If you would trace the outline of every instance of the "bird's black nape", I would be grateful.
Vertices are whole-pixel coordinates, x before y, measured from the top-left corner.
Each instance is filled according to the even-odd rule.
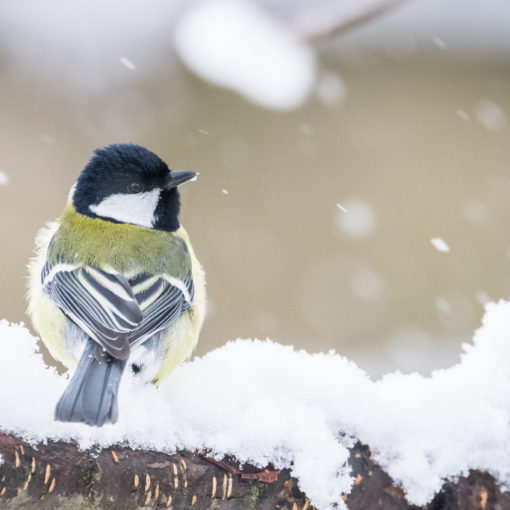
[[[78,178],[72,200],[77,212],[94,218],[99,217],[91,210],[91,206],[95,206],[112,195],[147,192],[157,188],[161,189],[160,199],[155,211],[153,228],[168,231],[173,231],[180,227],[178,217],[180,210],[180,201],[178,189],[165,190],[164,186],[168,181],[170,170],[167,164],[155,154],[142,146],[134,144],[113,144],[100,149],[96,149],[93,156],[84,168]],[[102,218],[114,222],[120,223],[112,218]]]

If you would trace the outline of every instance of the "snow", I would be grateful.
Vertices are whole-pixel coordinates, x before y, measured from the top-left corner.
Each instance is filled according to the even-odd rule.
[[[301,122],[300,124],[299,122],[298,128],[300,133],[306,136],[311,136],[313,133],[313,129],[311,125],[309,123],[305,122]]]
[[[98,429],[78,424],[55,423],[52,418],[54,406],[68,379],[46,366],[37,350],[37,341],[24,326],[0,321],[0,402],[3,430],[13,432],[31,441],[51,439],[76,440],[83,449],[96,443],[102,447],[121,442],[133,446],[172,452],[179,448],[208,449],[215,455],[231,454],[241,460],[263,466],[271,462],[278,468],[290,467],[313,504],[321,510],[346,507],[340,493],[349,492],[353,482],[348,464],[348,448],[357,440],[369,445],[375,459],[403,488],[410,503],[424,506],[440,488],[445,478],[453,478],[474,469],[489,471],[502,483],[510,482],[510,301],[487,304],[482,327],[476,332],[472,343],[464,344],[460,362],[448,369],[434,371],[430,377],[396,372],[374,381],[352,362],[334,352],[313,354],[269,341],[236,340],[180,367],[157,388],[149,385],[138,385],[133,375],[125,374],[119,397],[120,418],[118,423]],[[12,405],[22,401],[31,405]]]
[[[134,63],[129,59],[128,58],[123,56],[119,59],[121,63],[122,64],[127,68],[130,70],[134,70],[136,67]]]
[[[446,314],[450,314],[452,311],[452,307],[450,303],[447,299],[441,297],[437,297],[435,301],[435,306],[436,304],[437,309]]]
[[[234,90],[249,100],[264,107],[286,110],[296,108],[305,102],[315,81],[315,59],[312,49],[279,24],[265,11],[249,0],[210,0],[199,2],[185,13],[176,27],[174,35],[177,53],[186,65],[199,76],[217,85]]]
[[[432,37],[432,42],[438,47],[442,49],[446,49],[447,47],[447,45],[443,38],[440,38],[442,37],[436,35]]]
[[[465,121],[469,121],[471,118],[470,114],[464,110],[462,109],[457,109],[456,111],[456,115],[460,118]]]
[[[376,215],[372,206],[367,201],[355,198],[346,201],[342,207],[337,206],[341,213],[336,216],[338,227],[346,234],[351,237],[358,238],[365,238],[370,236],[374,233],[376,226]]]
[[[500,132],[507,126],[507,122],[505,113],[499,105],[490,99],[482,99],[476,106],[476,116],[480,124],[486,129],[493,132]]]
[[[368,270],[360,270],[353,273],[350,279],[350,285],[351,289],[356,296],[365,301],[374,301],[382,298],[384,290],[384,284],[380,276],[375,272]]]
[[[2,185],[4,186],[8,184],[10,179],[9,180],[9,176],[6,173],[1,170],[0,171],[0,185]]]
[[[479,290],[475,292],[475,299],[481,306],[485,306],[488,303],[492,301],[491,297],[484,291],[483,290]]]
[[[336,105],[345,102],[346,96],[346,86],[343,80],[339,74],[332,72],[323,72],[318,79],[315,92],[317,97],[322,104],[328,106]]]
[[[450,248],[448,244],[441,238],[437,237],[429,239],[431,243],[438,251],[443,252],[449,252]]]
[[[462,212],[464,216],[468,222],[475,226],[480,226],[485,224],[489,221],[491,216],[491,212],[489,208],[483,201],[475,199],[470,199],[465,201],[462,205]]]

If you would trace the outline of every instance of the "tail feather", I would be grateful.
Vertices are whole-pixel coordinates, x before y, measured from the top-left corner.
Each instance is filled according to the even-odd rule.
[[[117,393],[122,375],[126,365],[126,361],[111,358],[107,361],[98,361],[94,354],[97,344],[89,338],[74,374],[70,380],[68,385],[58,402],[55,411],[55,420],[69,422],[83,422],[93,426],[101,426],[108,422],[115,423],[118,417]]]

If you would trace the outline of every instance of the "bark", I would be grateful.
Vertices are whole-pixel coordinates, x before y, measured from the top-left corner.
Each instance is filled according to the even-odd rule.
[[[0,433],[0,452],[4,458],[0,469],[0,509],[18,508],[83,510],[88,509],[124,509],[159,508],[209,510],[314,510],[308,499],[288,470],[277,471],[268,466],[265,471],[244,465],[241,471],[233,458],[215,461],[198,452],[182,451],[172,455],[154,451],[134,450],[124,446],[101,449],[80,450],[75,444],[58,441],[35,445],[30,445],[14,435]],[[351,463],[355,484],[350,495],[339,495],[351,510],[384,510],[419,509],[407,503],[403,492],[371,458],[369,447],[358,445],[351,450]],[[473,472],[467,477],[446,483],[430,504],[425,507],[430,510],[485,510],[510,508],[510,492],[502,492],[488,473]]]

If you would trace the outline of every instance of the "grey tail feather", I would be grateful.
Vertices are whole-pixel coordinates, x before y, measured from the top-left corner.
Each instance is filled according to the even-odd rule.
[[[98,361],[94,355],[97,343],[89,338],[74,374],[70,380],[66,389],[58,401],[55,411],[55,420],[69,422],[83,422],[93,426],[101,426],[108,422],[115,423],[118,417],[117,393],[122,375],[126,365],[126,360],[120,360],[109,357],[107,361]]]

